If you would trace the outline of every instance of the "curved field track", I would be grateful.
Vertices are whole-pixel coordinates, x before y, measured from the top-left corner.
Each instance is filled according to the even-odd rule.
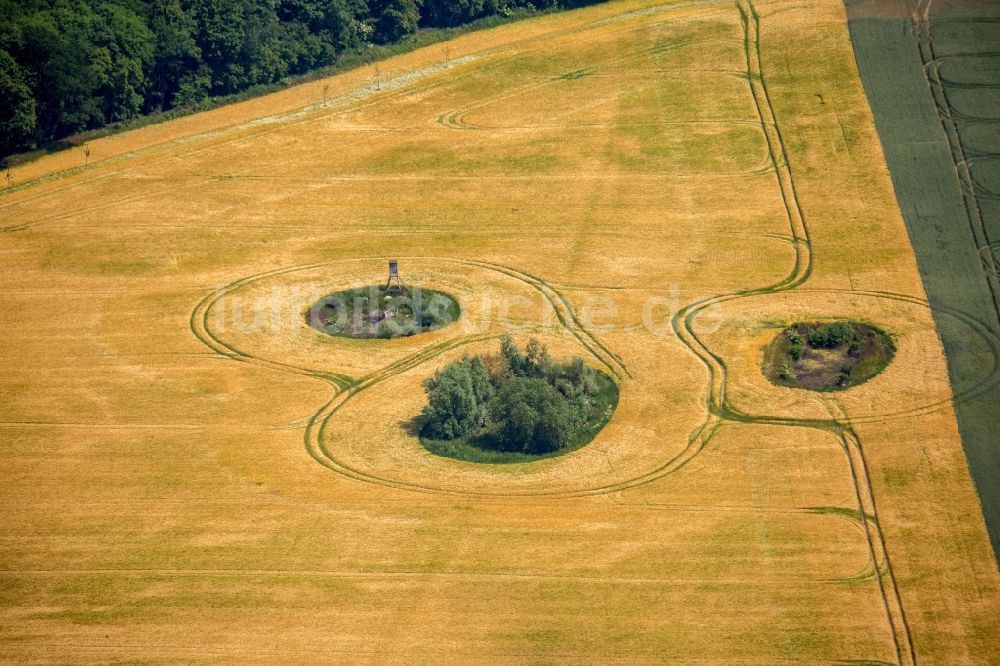
[[[839,0],[737,2],[614,2],[477,33],[382,63],[378,86],[368,69],[92,144],[89,169],[71,152],[21,167],[0,199],[3,367],[0,377],[2,496],[0,644],[8,661],[135,662],[859,664],[986,663],[999,651],[1000,581],[962,450],[953,407],[980,400],[1000,384],[1000,342],[992,326],[964,307],[936,308],[981,359],[975,371],[952,382],[855,67]],[[566,455],[529,464],[480,465],[429,455],[414,435],[426,377],[461,354],[490,350],[507,330],[542,339],[556,357],[580,356],[621,383],[616,415],[591,444]],[[774,386],[758,373],[765,343],[793,321],[834,317],[869,321],[893,335],[899,352],[884,373],[834,396]],[[454,294],[462,305],[462,320],[433,333],[390,341],[338,339],[308,328],[302,314],[322,294],[379,281],[392,257],[407,281]],[[940,75],[977,86],[978,68],[949,72]],[[985,152],[989,136],[970,133],[966,142]],[[992,192],[989,168],[970,187]]]

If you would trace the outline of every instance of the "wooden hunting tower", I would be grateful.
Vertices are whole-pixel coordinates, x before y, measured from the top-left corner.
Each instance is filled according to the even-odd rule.
[[[394,281],[397,288],[404,294],[407,292],[406,287],[399,274],[398,267],[398,262],[395,260],[389,260],[389,274],[385,290],[390,291]]]

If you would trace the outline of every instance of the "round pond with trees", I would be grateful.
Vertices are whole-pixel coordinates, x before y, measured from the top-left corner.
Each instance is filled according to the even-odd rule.
[[[466,356],[445,366],[424,383],[428,402],[419,419],[420,441],[431,453],[465,461],[483,463],[506,463],[527,462],[559,455],[578,449],[590,442],[611,418],[618,402],[618,386],[610,376],[586,365],[580,356],[564,363],[551,359],[544,345],[532,338],[523,352],[508,335],[501,340],[499,354]]]
[[[307,322],[310,327],[332,336],[360,339],[390,339],[439,330],[456,321],[461,313],[458,301],[447,293],[417,286],[404,289],[379,285],[344,290],[326,295],[310,307],[306,315]]]
[[[873,325],[851,321],[795,323],[778,334],[765,350],[762,372],[771,382],[783,386],[820,391],[840,391],[864,383],[884,370],[892,360],[896,350],[891,337]]]

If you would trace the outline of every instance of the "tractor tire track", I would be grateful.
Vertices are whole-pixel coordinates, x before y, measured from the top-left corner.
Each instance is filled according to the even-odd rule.
[[[956,305],[973,314],[996,336],[1000,336],[1000,274],[998,267],[1000,209],[995,198],[1000,129],[1000,84],[996,59],[974,58],[975,54],[996,52],[1000,13],[995,2],[932,2],[928,0],[893,0],[874,18],[866,9],[848,13],[857,62],[875,118],[901,210],[946,354],[949,376],[958,394],[962,385],[981,376],[978,344],[970,350],[964,330],[953,328],[941,314],[943,305]],[[971,400],[955,400],[955,411],[963,448],[975,486],[993,551],[1000,554],[1000,487],[996,483],[1000,463],[995,444],[1000,419],[994,406],[1000,396],[996,386]],[[883,48],[899,56],[887,61]]]
[[[738,0],[736,4],[744,31],[744,45],[748,83],[774,165],[776,178],[796,249],[795,261],[787,277],[773,285],[700,300],[681,308],[671,320],[677,336],[706,367],[709,377],[706,399],[707,416],[705,421],[693,434],[688,447],[700,451],[725,421],[753,424],[764,424],[817,429],[829,433],[839,440],[851,468],[851,479],[860,515],[872,515],[873,521],[864,520],[866,541],[898,663],[902,665],[916,664],[916,652],[878,517],[877,508],[861,441],[854,429],[838,423],[831,413],[831,420],[759,417],[741,412],[730,405],[727,395],[727,371],[724,359],[710,349],[695,331],[695,318],[707,308],[725,301],[761,295],[771,295],[794,290],[806,282],[812,273],[811,243],[805,217],[800,203],[786,146],[768,89],[763,69],[760,42],[760,18],[751,0]]]
[[[996,54],[991,51],[963,54],[951,54],[942,57],[937,55],[932,33],[930,14],[932,0],[921,6],[919,0],[907,0],[918,50],[923,66],[923,73],[935,104],[941,126],[947,138],[965,210],[966,220],[973,237],[977,253],[982,253],[985,248],[992,248],[998,241],[992,238],[977,196],[995,197],[1000,195],[985,188],[977,181],[970,167],[972,163],[962,140],[959,121],[954,112],[954,107],[948,96],[948,88],[996,88],[999,84],[974,84],[951,81],[941,76],[941,62],[950,59],[959,59],[973,55]],[[996,273],[983,266],[983,274],[990,293],[994,311],[1000,323],[1000,282]],[[982,119],[977,122],[1000,125],[1000,121],[993,119]],[[980,153],[979,159],[985,157],[1000,158],[997,153]]]
[[[327,424],[344,404],[356,394],[453,348],[485,339],[476,335],[440,343],[392,364],[338,393],[310,419],[305,435],[307,449],[317,462],[351,478],[407,490],[465,496],[526,496],[568,497],[607,493],[651,482],[682,467],[706,446],[717,431],[727,422],[758,423],[820,429],[839,439],[852,471],[852,481],[860,515],[873,517],[863,521],[873,571],[876,575],[899,664],[917,663],[915,652],[881,527],[861,440],[850,426],[839,422],[832,412],[830,420],[809,420],[750,416],[732,408],[728,403],[726,367],[723,358],[712,351],[695,331],[695,320],[707,307],[732,299],[791,291],[807,281],[812,271],[811,241],[797,193],[792,170],[761,66],[759,17],[751,1],[740,0],[737,4],[743,30],[748,82],[788,220],[796,256],[790,274],[773,285],[695,301],[677,312],[672,321],[677,336],[708,369],[709,380],[706,392],[707,419],[689,436],[688,447],[652,472],[620,483],[576,491],[533,491],[500,493],[466,492],[379,478],[344,465],[330,455],[324,435]],[[553,307],[561,324],[569,330],[588,351],[608,367],[620,381],[628,371],[620,359],[580,323],[569,299],[539,278],[518,270],[468,259],[464,263],[497,270],[538,289]],[[239,360],[246,360],[246,355],[220,341],[218,352]],[[208,306],[204,307],[200,320],[207,326]]]
[[[92,205],[77,208],[67,213],[58,213],[7,226],[0,227],[0,233],[11,233],[31,229],[43,224],[70,219],[111,207],[140,202],[164,195],[177,194],[185,189],[202,184],[206,180],[197,180],[179,185],[173,185]],[[18,201],[8,205],[22,204],[26,202]],[[111,227],[101,226],[97,228],[107,229]],[[106,177],[112,177],[111,173]]]
[[[279,276],[296,271],[325,266],[328,262],[276,269],[247,276],[216,290],[203,298],[193,309],[189,322],[192,333],[204,344],[218,354],[235,361],[242,362],[277,371],[315,378],[332,385],[339,392],[354,384],[354,380],[346,375],[331,373],[262,358],[238,349],[235,345],[225,342],[220,335],[213,332],[209,322],[209,318],[215,305],[224,297],[251,283],[261,279]]]
[[[221,299],[259,280],[282,276],[293,272],[321,268],[338,262],[323,262],[276,269],[246,276],[204,297],[195,307],[190,318],[190,329],[200,341],[221,356],[272,370],[316,378],[333,386],[335,393],[306,423],[304,441],[307,452],[316,462],[329,469],[352,479],[399,489],[451,495],[487,497],[577,495],[549,491],[521,493],[473,493],[385,478],[356,469],[338,459],[328,446],[325,437],[328,425],[334,416],[352,397],[384,381],[459,347],[495,338],[494,334],[482,334],[449,339],[433,344],[367,375],[356,378],[275,361],[247,353],[212,330],[210,318],[214,307]],[[558,291],[543,280],[510,267],[478,260],[460,260],[435,257],[406,257],[412,259],[431,259],[487,269],[515,279],[540,292],[553,308],[559,321],[593,357],[606,366],[620,380],[628,371],[621,359],[580,323],[568,300]]]
[[[102,171],[90,178],[40,193],[37,197],[44,197],[68,189],[77,188],[131,169],[128,163],[137,158],[153,156],[155,162],[181,158],[244,140],[251,134],[261,136],[293,125],[322,121],[417,91],[438,86],[438,82],[432,79],[416,86],[421,80],[473,61],[516,50],[517,46],[529,42],[530,38],[512,40],[504,45],[444,62],[406,71],[388,80],[364,83],[331,99],[312,103],[275,115],[258,118],[147,146],[108,157],[83,166],[71,167],[40,176],[0,191],[0,199],[13,194],[94,170]],[[599,20],[584,25],[554,30],[547,34],[548,42],[603,25],[607,20]],[[210,141],[221,137],[223,141],[199,146],[184,152],[186,146]],[[0,210],[9,205],[37,200],[33,197],[9,203],[0,201]],[[548,46],[522,49],[522,53],[544,51]],[[659,8],[665,11],[675,8],[669,4]],[[107,171],[108,167],[117,167],[124,166]]]

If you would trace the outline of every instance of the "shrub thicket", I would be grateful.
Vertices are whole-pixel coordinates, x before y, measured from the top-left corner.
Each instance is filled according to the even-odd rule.
[[[808,341],[811,346],[815,348],[823,348],[830,349],[839,347],[845,344],[850,344],[859,340],[859,336],[855,326],[847,322],[837,322],[817,327],[808,333]]]
[[[425,383],[429,404],[424,408],[422,435],[437,439],[476,438],[484,447],[502,451],[541,454],[556,452],[569,446],[587,426],[587,414],[600,390],[597,373],[578,357],[564,363],[553,361],[543,344],[532,338],[524,350],[519,349],[508,335],[501,340],[499,357],[467,357],[446,366]]]
[[[792,360],[797,361],[801,359],[804,348],[804,341],[801,335],[797,332],[793,330],[788,331],[789,345],[788,349]]]

